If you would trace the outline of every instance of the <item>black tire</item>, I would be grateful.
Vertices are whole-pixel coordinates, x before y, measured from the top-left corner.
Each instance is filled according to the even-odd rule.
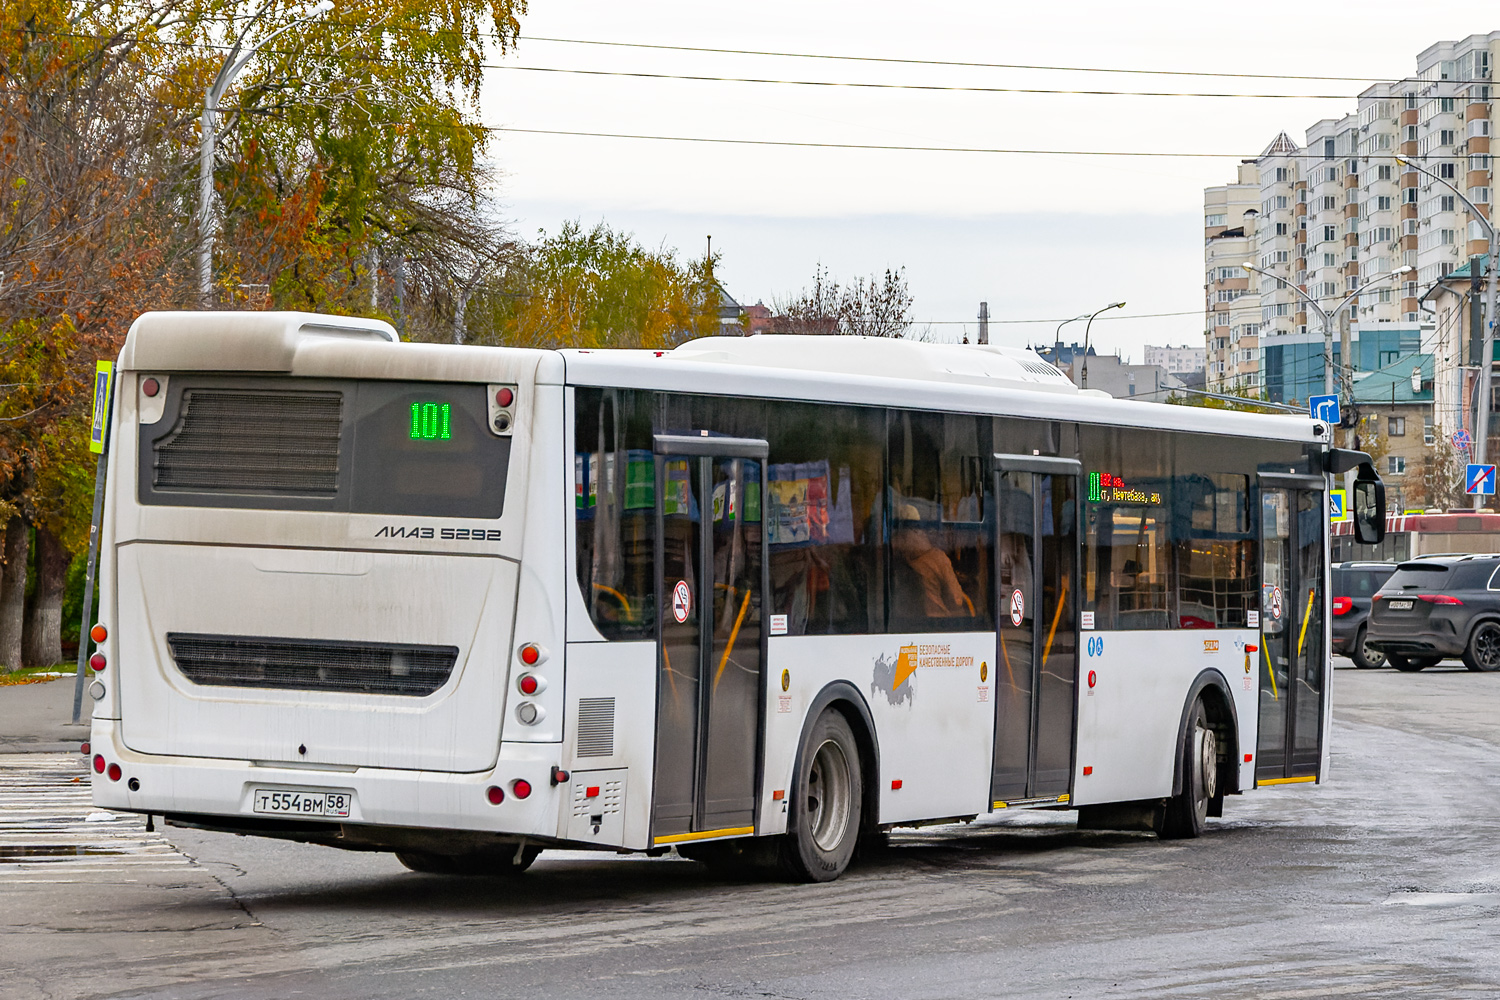
[[[1382,651],[1368,646],[1367,629],[1362,625],[1357,634],[1350,653],[1350,657],[1357,667],[1364,669],[1375,669],[1383,667],[1387,664],[1387,655]]]
[[[528,847],[523,849],[518,860],[514,849],[461,855],[447,855],[422,852],[396,852],[396,859],[411,871],[427,874],[500,877],[515,877],[528,869],[541,852],[541,847]]]
[[[1403,672],[1417,672],[1436,662],[1424,657],[1409,657],[1403,654],[1389,653],[1388,658],[1390,665]]]
[[[1199,837],[1204,830],[1210,801],[1218,795],[1218,735],[1209,727],[1207,712],[1201,700],[1194,704],[1184,736],[1184,745],[1181,749],[1183,790],[1167,800],[1160,814],[1157,832],[1162,839],[1189,839]]]
[[[788,830],[780,845],[781,867],[796,881],[825,882],[837,878],[847,868],[859,840],[864,792],[861,758],[854,734],[843,714],[828,709],[814,722],[800,750],[788,813]]]
[[[1491,672],[1500,669],[1500,624],[1493,622],[1483,622],[1475,628],[1462,655],[1463,662],[1470,671],[1483,672]]]

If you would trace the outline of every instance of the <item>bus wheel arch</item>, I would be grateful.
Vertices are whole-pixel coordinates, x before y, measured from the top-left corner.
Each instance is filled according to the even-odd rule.
[[[1239,733],[1233,708],[1234,702],[1227,682],[1217,670],[1201,671],[1185,699],[1174,748],[1174,767],[1172,793],[1164,807],[1158,831],[1170,837],[1196,837],[1203,829],[1193,801],[1198,776],[1190,772],[1197,749],[1200,727],[1209,733],[1214,764],[1212,775],[1203,775],[1211,792],[1207,797],[1206,816],[1222,816],[1223,796],[1240,791],[1238,762],[1240,758]]]
[[[860,692],[849,683],[840,681],[827,685],[813,698],[803,723],[789,788],[788,831],[782,841],[782,867],[800,881],[826,881],[837,877],[848,864],[860,839],[877,829],[879,754],[873,719]],[[849,775],[856,784],[857,823],[831,856],[812,842],[804,813],[805,781],[817,770],[830,766],[845,751],[851,751]]]

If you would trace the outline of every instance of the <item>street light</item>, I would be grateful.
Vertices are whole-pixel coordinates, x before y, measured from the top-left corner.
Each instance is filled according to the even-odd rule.
[[[242,52],[245,37],[271,5],[272,0],[268,0],[250,17],[235,39],[213,83],[207,90],[201,126],[198,225],[199,242],[197,256],[200,306],[205,309],[212,303],[212,247],[216,229],[212,209],[212,174],[219,103],[227,89],[260,48],[292,28],[332,9],[332,0],[320,0],[306,14],[272,33]]]
[[[1332,318],[1365,290],[1390,278],[1416,270],[1412,266],[1407,265],[1376,276],[1356,287],[1330,312],[1325,312],[1315,299],[1287,280],[1273,273],[1254,267],[1248,261],[1240,263],[1242,269],[1274,279],[1293,291],[1308,303],[1318,316],[1322,325],[1325,351],[1324,394],[1333,393],[1332,352]],[[1343,363],[1348,364],[1349,359],[1345,358]]]
[[[1127,304],[1123,301],[1117,301],[1110,304],[1096,311],[1088,317],[1080,379],[1080,388],[1087,388],[1088,359],[1091,325],[1094,319],[1101,313],[1110,309],[1122,308]]]
[[[1444,179],[1402,157],[1396,156],[1397,163],[1423,175],[1451,190],[1467,207],[1472,218],[1480,222],[1487,233],[1489,242],[1489,278],[1486,296],[1485,325],[1481,345],[1481,357],[1477,361],[1480,367],[1474,438],[1474,463],[1481,465],[1486,464],[1491,398],[1493,344],[1497,298],[1497,258],[1500,254],[1500,232],[1461,191]],[[1474,494],[1474,510],[1483,510],[1484,497],[1480,494]]]

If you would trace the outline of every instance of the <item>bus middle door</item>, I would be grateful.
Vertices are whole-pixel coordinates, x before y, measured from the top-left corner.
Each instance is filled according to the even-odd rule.
[[[1322,746],[1322,728],[1327,690],[1328,655],[1324,648],[1325,580],[1324,533],[1328,516],[1323,477],[1260,473],[1262,587],[1260,619],[1261,643],[1256,779],[1258,785],[1313,781],[1318,777]]]
[[[1075,460],[1037,456],[995,454],[996,614],[997,629],[995,742],[991,792],[992,809],[1035,800],[1067,801],[1070,793],[1076,725],[1077,645],[1076,607],[1078,548],[1077,488],[1081,465]]]
[[[762,597],[766,564],[762,487],[768,444],[763,440],[706,436],[663,434],[655,435],[657,518],[656,582],[659,613],[657,719],[652,822],[653,844],[662,845],[719,837],[748,836],[754,833],[760,773],[763,693]]]

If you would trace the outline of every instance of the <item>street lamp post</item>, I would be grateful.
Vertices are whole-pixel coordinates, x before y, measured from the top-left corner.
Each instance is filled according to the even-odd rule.
[[[1356,287],[1332,311],[1325,311],[1314,298],[1287,280],[1275,274],[1253,266],[1248,262],[1241,262],[1241,269],[1271,278],[1295,292],[1314,310],[1322,326],[1325,352],[1324,379],[1324,394],[1333,393],[1332,348],[1332,319],[1365,290],[1388,279],[1415,270],[1409,265],[1376,276]],[[1348,365],[1350,359],[1344,358],[1344,364]]]
[[[1080,380],[1080,388],[1087,388],[1088,362],[1088,354],[1090,339],[1091,323],[1099,314],[1110,309],[1122,308],[1127,304],[1123,301],[1111,303],[1089,315],[1086,331]]]
[[[292,28],[331,9],[333,0],[321,0],[303,17],[291,22],[242,51],[245,37],[271,5],[271,0],[267,0],[248,20],[235,39],[214,81],[207,91],[201,122],[197,265],[200,307],[207,308],[212,304],[212,248],[217,229],[212,208],[213,183],[212,178],[219,104],[228,88],[260,48]]]
[[[1497,284],[1500,280],[1500,230],[1460,191],[1451,183],[1405,158],[1396,156],[1397,163],[1425,176],[1449,189],[1466,205],[1472,218],[1480,222],[1488,236],[1489,279],[1486,294],[1485,323],[1481,346],[1481,357],[1475,360],[1479,367],[1474,438],[1474,464],[1485,465],[1487,458],[1487,444],[1492,397],[1492,365],[1497,298]],[[1473,503],[1475,511],[1483,509],[1485,496],[1475,493]]]

